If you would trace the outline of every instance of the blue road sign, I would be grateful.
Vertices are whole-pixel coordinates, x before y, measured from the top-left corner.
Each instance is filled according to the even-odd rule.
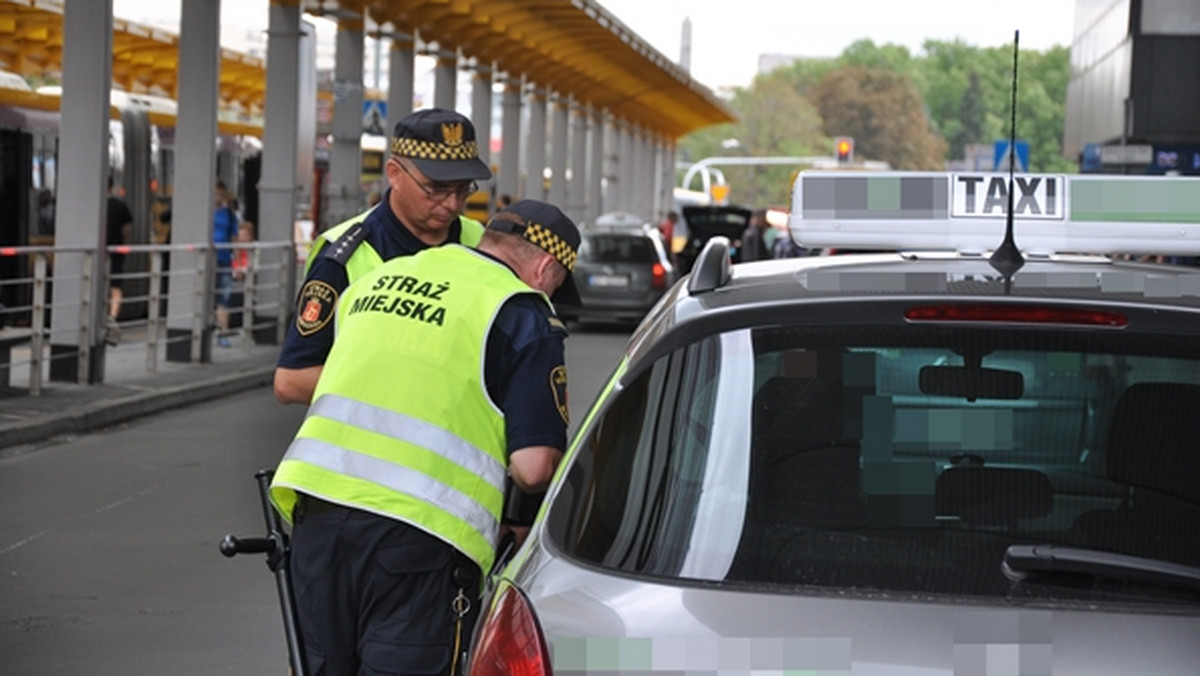
[[[388,134],[386,129],[387,117],[387,102],[380,100],[363,99],[363,124],[364,132],[368,134],[387,136]]]
[[[994,144],[994,163],[993,170],[999,172],[1006,172],[1009,168],[1010,144],[1009,140],[997,140]],[[1017,139],[1015,143],[1016,151],[1016,163],[1014,168],[1015,172],[1029,172],[1029,145],[1027,141]]]

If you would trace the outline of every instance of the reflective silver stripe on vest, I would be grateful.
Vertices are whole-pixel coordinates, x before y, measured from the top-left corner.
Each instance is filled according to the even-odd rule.
[[[451,513],[466,522],[488,542],[495,543],[498,521],[488,510],[473,499],[454,488],[428,475],[401,465],[312,438],[297,438],[286,452],[286,459],[298,460],[349,476],[361,479],[413,497]]]
[[[411,443],[441,456],[473,474],[480,476],[499,490],[503,490],[507,469],[490,454],[442,428],[426,421],[334,394],[323,394],[311,407],[309,414],[331,419],[364,430]]]

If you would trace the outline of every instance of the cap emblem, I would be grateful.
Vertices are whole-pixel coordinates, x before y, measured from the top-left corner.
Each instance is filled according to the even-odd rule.
[[[451,146],[458,146],[463,144],[463,125],[460,123],[443,123],[441,127],[443,139],[445,144]]]

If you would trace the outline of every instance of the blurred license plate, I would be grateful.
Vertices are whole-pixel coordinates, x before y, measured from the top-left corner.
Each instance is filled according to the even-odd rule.
[[[620,287],[627,287],[629,283],[629,278],[625,275],[617,275],[595,274],[589,277],[589,285],[595,287],[603,287],[607,288]]]

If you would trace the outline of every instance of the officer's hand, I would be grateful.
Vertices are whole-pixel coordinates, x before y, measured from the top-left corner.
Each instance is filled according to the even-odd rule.
[[[503,541],[506,533],[512,533],[514,537],[515,546],[520,547],[528,535],[530,527],[526,526],[501,525],[499,532],[499,541]]]

